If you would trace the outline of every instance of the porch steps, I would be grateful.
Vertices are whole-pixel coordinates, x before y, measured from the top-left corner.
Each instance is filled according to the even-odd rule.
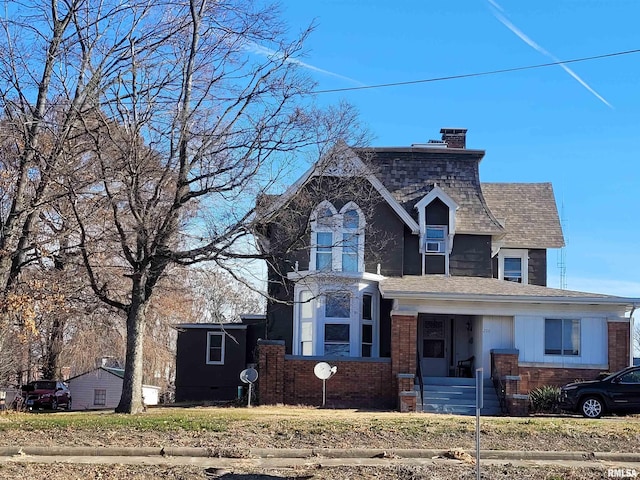
[[[475,379],[471,378],[439,377],[427,377],[423,378],[424,386],[424,397],[420,405],[423,412],[468,415],[475,415]],[[491,379],[485,379],[483,383],[483,407],[481,411],[481,415],[493,416],[502,414],[499,401]],[[417,384],[415,389],[419,392],[420,388]]]

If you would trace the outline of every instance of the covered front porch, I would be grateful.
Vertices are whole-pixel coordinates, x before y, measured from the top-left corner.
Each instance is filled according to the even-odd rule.
[[[419,361],[417,365],[420,377],[473,377],[477,362],[481,366],[482,353],[477,347],[482,343],[477,340],[480,336],[482,322],[480,317],[469,315],[453,315],[420,313],[417,317],[417,343],[416,348]]]

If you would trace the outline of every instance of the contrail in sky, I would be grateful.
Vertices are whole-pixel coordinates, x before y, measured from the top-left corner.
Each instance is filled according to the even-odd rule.
[[[367,86],[364,83],[346,76],[323,69],[294,58],[291,58],[286,61],[298,65],[303,68],[347,81],[360,86]],[[257,44],[251,43],[248,47],[248,49],[257,54],[265,56],[282,56],[279,52]]]
[[[551,59],[555,62],[559,62],[559,66],[562,68],[585,88],[608,107],[613,108],[611,104],[591,87],[570,68],[564,64],[554,55],[549,52],[534,41],[511,22],[503,15],[504,9],[494,0],[487,0],[489,4],[493,7],[493,14],[500,22],[531,47]]]

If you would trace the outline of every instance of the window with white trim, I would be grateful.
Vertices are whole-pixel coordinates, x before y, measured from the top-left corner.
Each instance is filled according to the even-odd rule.
[[[207,339],[206,364],[217,364],[219,365],[224,364],[225,342],[225,336],[224,332],[208,332]]]
[[[526,284],[528,283],[528,250],[524,249],[500,249],[498,256],[498,278],[507,281]]]
[[[581,323],[579,319],[569,319],[545,318],[545,355],[580,356]]]
[[[325,298],[324,327],[324,344],[323,353],[327,356],[350,356],[351,352],[350,331],[351,307],[351,296],[347,293],[326,293]]]
[[[372,357],[373,335],[373,295],[365,293],[362,297],[361,320],[361,348],[360,357]]]
[[[375,357],[378,353],[378,298],[377,291],[370,287],[361,290],[357,287],[332,291],[323,289],[312,291],[306,288],[297,291],[296,298],[298,302],[294,311],[294,331],[293,354],[306,356],[351,357]]]
[[[310,356],[313,355],[313,337],[314,339],[313,329],[314,325],[313,320],[314,316],[313,309],[314,304],[311,292],[307,290],[303,290],[300,294],[299,298],[300,302],[299,308],[300,326],[300,355]]]
[[[423,253],[423,274],[444,274],[448,275],[449,271],[449,251],[447,226],[441,225],[428,225],[425,227],[424,242],[421,249]]]
[[[313,213],[311,219],[311,247],[310,270],[338,271],[347,272],[364,272],[364,217],[358,206],[354,202],[349,202],[338,212],[330,202],[326,201],[320,204]]]

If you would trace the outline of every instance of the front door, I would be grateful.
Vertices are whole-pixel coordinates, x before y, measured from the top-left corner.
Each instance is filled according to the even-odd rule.
[[[436,316],[420,315],[419,327],[421,330],[421,364],[423,376],[439,376],[443,377],[448,376],[449,372],[450,356],[450,321],[447,317],[441,316]]]

